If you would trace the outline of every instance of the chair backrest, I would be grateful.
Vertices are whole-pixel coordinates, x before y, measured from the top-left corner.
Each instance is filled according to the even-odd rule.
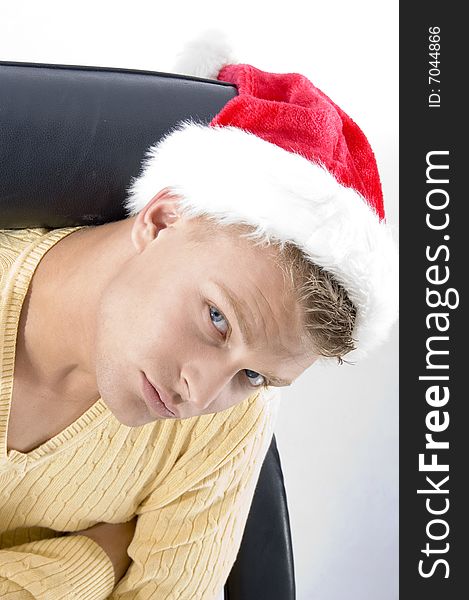
[[[245,528],[239,553],[225,586],[225,600],[295,600],[295,583],[293,557],[287,501],[280,459],[274,435],[262,467]]]
[[[58,227],[98,224],[125,218],[122,203],[132,176],[139,174],[141,161],[147,148],[158,140],[182,119],[189,118],[206,123],[238,92],[231,84],[163,73],[84,67],[42,65],[0,62],[0,204],[2,227],[21,228],[31,226]]]
[[[58,228],[71,226],[100,224],[125,218],[123,203],[131,178],[137,175],[146,150],[180,121],[189,118],[206,124],[238,92],[232,84],[180,75],[122,69],[7,62],[0,62],[0,228],[17,229],[32,227]],[[274,436],[262,468],[237,559],[225,587],[225,599],[230,600],[295,600],[293,555],[286,496],[280,461]]]

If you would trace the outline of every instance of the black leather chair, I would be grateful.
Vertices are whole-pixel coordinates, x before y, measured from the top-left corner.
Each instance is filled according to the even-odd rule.
[[[100,224],[125,218],[123,202],[131,177],[137,175],[146,149],[181,120],[188,117],[206,123],[238,92],[232,84],[180,75],[123,69],[7,62],[0,62],[0,228],[46,227],[51,228]],[[238,556],[225,586],[225,600],[295,600],[294,568],[287,502],[279,456],[274,435],[261,471]]]

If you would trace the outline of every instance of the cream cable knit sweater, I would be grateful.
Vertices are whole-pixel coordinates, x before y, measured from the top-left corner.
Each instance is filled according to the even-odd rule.
[[[10,409],[17,330],[22,304],[35,269],[47,250],[77,227],[59,229],[0,230],[0,598],[8,600],[97,600],[101,599],[212,600],[217,597],[229,574],[237,554],[260,470],[270,443],[279,403],[279,392],[274,388],[257,392],[240,404],[220,413],[181,420],[163,420],[136,427],[121,425],[100,399],[66,429],[30,452],[7,451],[7,434]],[[85,536],[64,537],[64,533],[87,528],[98,522],[123,522],[129,520],[138,514],[135,534],[128,550],[132,562],[127,572],[114,589],[113,566],[106,553],[97,543]]]

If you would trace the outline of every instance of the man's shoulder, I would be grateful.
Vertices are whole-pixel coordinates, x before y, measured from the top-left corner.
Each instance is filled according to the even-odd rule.
[[[0,229],[0,252],[8,251],[20,253],[24,247],[39,238],[48,233],[51,230],[47,228],[26,228],[22,229]]]
[[[223,411],[182,420],[167,420],[164,426],[175,429],[175,435],[171,437],[171,450],[175,459],[169,468],[161,471],[146,488],[146,495],[139,508],[140,513],[164,506],[180,497],[184,492],[202,487],[216,487],[220,489],[233,483],[233,475],[235,471],[241,478],[246,476],[255,463],[256,468],[260,469],[271,442],[279,406],[280,395],[278,388],[267,388],[253,394],[244,401]]]
[[[5,278],[17,259],[28,246],[36,240],[44,235],[48,230],[43,228],[29,228],[27,229],[0,229],[0,287],[3,287]]]
[[[234,450],[238,451],[244,444],[249,444],[249,440],[266,435],[268,431],[272,429],[276,420],[280,403],[280,397],[279,388],[270,387],[266,389],[264,388],[252,394],[244,401],[218,413],[196,417],[194,419],[195,426],[191,435],[191,442],[187,447],[188,452],[196,452],[199,444],[205,451],[217,455],[224,452],[227,459]]]
[[[30,271],[41,258],[43,254],[53,245],[65,236],[70,232],[80,228],[81,227],[71,227],[54,229],[42,227],[35,228],[13,229],[0,229],[0,289],[2,291],[10,277],[10,273],[14,279],[14,274],[23,269],[23,264],[26,257],[30,256],[30,262],[33,261],[29,266]]]
[[[0,256],[13,255],[17,256],[29,246],[49,238],[54,242],[57,241],[71,232],[82,228],[82,226],[75,227],[53,228],[39,227],[19,229],[0,229]]]

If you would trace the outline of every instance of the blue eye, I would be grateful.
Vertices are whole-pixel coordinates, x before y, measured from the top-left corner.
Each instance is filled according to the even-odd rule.
[[[267,387],[267,382],[263,375],[248,369],[245,369],[245,372],[252,385],[256,387],[262,386]],[[255,381],[261,377],[261,381],[256,383],[252,383],[251,377],[253,377]]]
[[[216,307],[212,306],[210,306],[210,317],[216,328],[221,334],[222,334],[224,338],[229,329],[228,323],[224,316],[223,315]],[[223,323],[224,322],[225,322],[227,326],[223,331],[218,328],[218,325]]]
[[[209,307],[210,311],[210,318],[212,322],[221,335],[225,337],[229,329],[228,322],[222,313],[214,306],[210,305]],[[250,383],[254,387],[268,387],[269,383],[264,376],[254,371],[248,369],[244,369],[247,377]],[[219,329],[218,325],[223,325],[224,322],[227,326],[223,328],[223,332]]]

